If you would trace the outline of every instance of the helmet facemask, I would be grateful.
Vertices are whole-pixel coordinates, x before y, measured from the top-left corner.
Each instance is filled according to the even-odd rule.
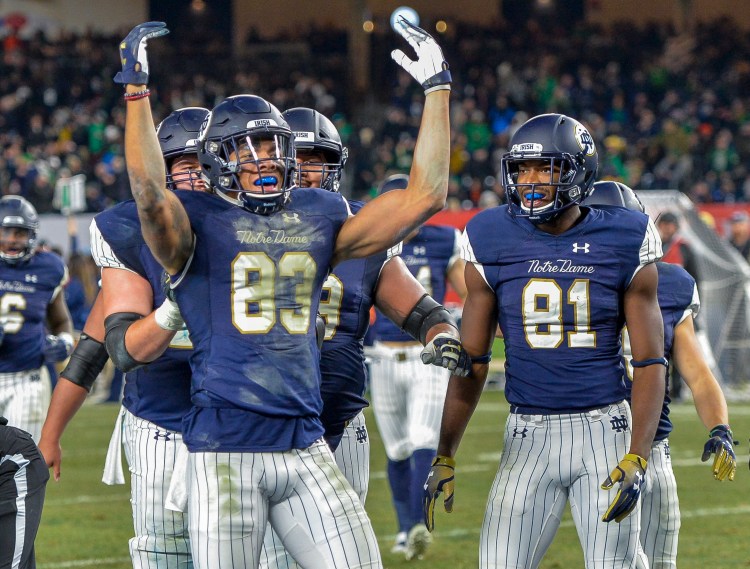
[[[174,165],[179,162],[182,156],[178,156],[172,159],[165,160],[166,174],[166,188],[171,191],[179,190],[180,191],[207,191],[208,187],[202,175],[201,169],[196,157],[196,163],[194,168],[182,169],[176,173],[172,172]],[[193,152],[190,156],[197,156]]]
[[[6,217],[3,221],[0,231],[0,257],[6,262],[10,264],[17,264],[30,258],[34,253],[37,241],[37,235],[35,230],[21,221],[15,222]],[[11,232],[16,234],[20,230],[26,232],[26,241],[20,247],[14,242],[17,240],[9,235]],[[14,245],[15,252],[6,252],[6,248],[11,247],[9,246]]]
[[[297,146],[296,151],[308,151],[312,153],[320,151],[325,158],[324,162],[311,160],[297,163],[296,168],[296,184],[300,187],[305,187],[304,173],[320,174],[320,182],[319,187],[329,191],[338,192],[343,168],[348,157],[348,149],[344,148],[340,157],[334,155],[330,152],[314,148],[309,149]]]
[[[580,159],[566,153],[553,153],[541,152],[530,156],[523,153],[508,153],[501,160],[501,171],[511,211],[515,216],[527,218],[534,224],[551,222],[568,208],[581,202],[586,193],[585,188],[591,185],[586,183],[582,185],[574,182],[581,179]],[[531,183],[518,183],[520,167],[531,161],[539,163],[547,162],[550,178],[546,181],[538,181]],[[547,198],[545,191],[537,192],[537,188],[549,188],[553,188],[552,200],[542,205],[535,205],[536,200]],[[593,172],[584,175],[587,181],[589,176],[594,176]]]
[[[205,142],[205,152],[210,155],[214,155],[221,166],[218,176],[212,176],[214,188],[223,199],[254,213],[267,214],[280,210],[289,199],[289,193],[295,179],[295,155],[290,133],[265,128],[262,132],[250,131],[219,140],[210,139]],[[244,187],[245,183],[253,184],[251,188]]]

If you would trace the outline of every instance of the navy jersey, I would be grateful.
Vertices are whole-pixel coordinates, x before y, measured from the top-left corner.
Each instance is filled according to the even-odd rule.
[[[342,431],[344,423],[357,415],[368,403],[364,397],[367,381],[363,343],[363,339],[369,325],[369,312],[374,302],[375,290],[382,266],[394,250],[361,259],[353,259],[340,263],[327,278],[323,286],[319,310],[326,322],[326,332],[321,351],[321,392],[323,403],[322,421],[328,438],[334,431]],[[363,206],[362,202],[351,201],[350,209],[354,214]]]
[[[319,358],[314,324],[324,280],[328,274],[337,233],[349,215],[349,207],[341,195],[318,189],[295,189],[283,210],[267,216],[252,214],[213,195],[193,192],[177,193],[186,208],[195,236],[195,249],[192,258],[180,275],[172,275],[174,292],[194,344],[192,393],[193,409],[184,422],[184,439],[190,451],[245,452],[278,451],[307,447],[322,436]]]
[[[0,260],[0,318],[5,334],[0,350],[0,374],[41,368],[44,359],[42,352],[45,337],[48,332],[45,327],[48,307],[61,292],[67,281],[67,269],[64,262],[57,254],[49,252],[38,252],[28,260],[13,264]]]
[[[468,223],[463,237],[462,254],[468,262],[472,262],[496,295],[499,323],[504,336],[506,359],[506,397],[512,405],[556,410],[593,408],[622,400],[626,397],[621,356],[620,333],[624,323],[623,296],[637,270],[661,257],[661,243],[654,225],[645,214],[620,208],[583,209],[584,216],[577,225],[560,235],[553,235],[540,230],[527,220],[512,216],[506,205],[481,212]]]
[[[148,364],[125,374],[123,394],[123,404],[133,415],[149,421],[167,430],[181,432],[183,418],[191,408],[190,395],[190,373],[189,358],[192,348],[186,331],[180,331],[162,356]],[[164,270],[155,259],[143,240],[135,202],[131,200],[117,205],[97,215],[92,222],[91,231],[92,254],[99,267],[130,270],[150,282],[153,293],[153,307],[159,307],[165,299],[162,285]]]
[[[433,299],[442,304],[444,300],[446,291],[446,276],[453,263],[460,258],[460,233],[455,228],[447,226],[423,226],[414,238],[403,244],[401,255],[404,262],[410,271],[430,295]],[[414,338],[402,330],[378,311],[376,320],[371,331],[372,336],[375,340],[394,342],[414,342]]]
[[[664,324],[664,341],[665,357],[670,360],[675,334],[675,328],[689,316],[696,317],[700,307],[700,302],[695,280],[683,267],[675,264],[660,262],[657,265],[659,280],[657,292],[658,300]],[[658,441],[666,439],[672,431],[673,426],[669,417],[669,405],[671,401],[669,394],[668,372],[667,377],[665,396],[660,420],[654,440]],[[630,362],[632,356],[626,327],[623,331],[623,350],[626,362],[628,397],[630,401],[630,390],[632,386],[633,371]]]

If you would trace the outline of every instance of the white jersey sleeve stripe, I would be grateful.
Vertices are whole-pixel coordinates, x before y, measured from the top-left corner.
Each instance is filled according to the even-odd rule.
[[[662,243],[658,232],[652,220],[649,217],[643,241],[639,251],[639,266],[635,269],[629,283],[641,269],[648,264],[658,261],[663,256]]]
[[[90,236],[91,254],[96,264],[101,268],[111,268],[129,270],[119,259],[102,235],[96,223],[96,219],[91,221],[90,230]]]
[[[461,257],[461,243],[462,235],[457,228],[454,231],[454,242],[453,251],[450,258],[448,262],[447,268],[448,272],[453,266]]]

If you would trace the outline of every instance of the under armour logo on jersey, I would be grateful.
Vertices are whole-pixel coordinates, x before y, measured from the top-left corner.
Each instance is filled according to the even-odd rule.
[[[356,442],[362,444],[366,442],[368,437],[366,427],[364,426],[359,426],[355,428]]]
[[[614,416],[610,421],[613,430],[617,432],[625,432],[628,428],[628,421],[626,415]]]
[[[664,454],[666,458],[670,458],[671,457],[671,453],[669,444],[667,443],[665,443],[664,448]]]
[[[286,222],[290,222],[294,221],[296,223],[300,223],[299,213],[282,213],[283,220]]]
[[[581,251],[585,253],[589,253],[589,243],[584,243],[583,245],[579,245],[577,242],[572,245],[572,249],[574,253]]]
[[[157,429],[154,435],[154,440],[157,440],[162,439],[166,441],[171,441],[170,436],[171,438],[172,433],[168,431],[162,431]]]
[[[526,438],[528,430],[527,428],[522,428],[524,429],[520,430],[516,427],[517,428],[514,428],[512,436],[515,438],[517,437]]]
[[[33,274],[26,274],[25,277],[25,282],[31,282],[35,283],[39,280],[38,279],[37,275]]]
[[[413,254],[416,255],[426,255],[427,251],[425,246],[414,246],[413,250]]]

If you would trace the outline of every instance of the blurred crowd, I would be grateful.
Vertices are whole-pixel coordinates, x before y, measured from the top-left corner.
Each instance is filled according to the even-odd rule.
[[[539,112],[565,112],[580,119],[591,129],[600,151],[600,178],[618,179],[637,189],[679,189],[699,202],[750,202],[750,35],[726,19],[696,26],[692,32],[678,34],[667,23],[639,27],[623,22],[610,27],[533,20],[520,27],[491,21],[484,26],[453,25],[437,37],[451,65],[454,80],[451,116],[453,135],[449,209],[495,206],[503,198],[498,176],[500,158],[515,127]],[[386,31],[371,34],[370,91],[359,94],[347,80],[346,35],[305,28],[292,37],[263,40],[251,33],[234,58],[220,41],[201,50],[168,37],[151,44],[152,100],[157,118],[180,106],[212,106],[226,96],[249,91],[268,98],[281,109],[310,105],[333,119],[351,153],[343,186],[345,194],[365,200],[388,173],[409,171],[423,99],[421,91],[387,56],[399,39]],[[54,211],[52,198],[57,180],[84,173],[87,211],[97,212],[130,196],[123,156],[124,105],[121,88],[110,80],[118,67],[117,45],[122,35],[66,34],[52,39],[40,33],[26,40],[8,30],[0,46],[0,190],[27,197],[41,213]]]

